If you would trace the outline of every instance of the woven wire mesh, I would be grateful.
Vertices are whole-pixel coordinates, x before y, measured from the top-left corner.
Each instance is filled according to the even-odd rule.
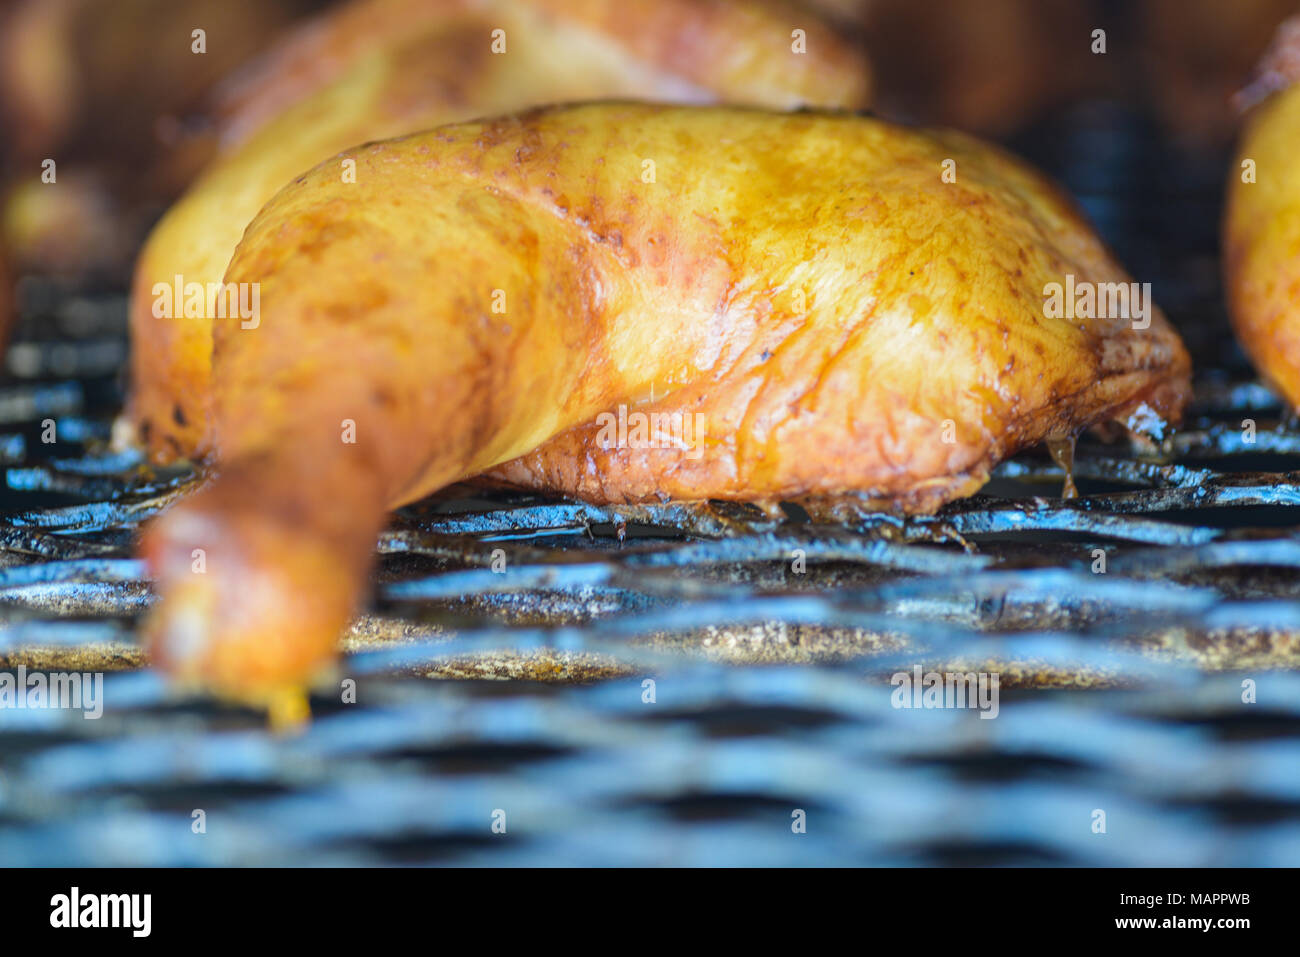
[[[0,709],[0,861],[12,864],[340,864],[353,863],[618,864],[1013,863],[1157,865],[1294,864],[1300,860],[1300,540],[1300,430],[1231,348],[1220,309],[1213,251],[1219,168],[1156,153],[1137,115],[1093,105],[1037,139],[1037,159],[1062,178],[1183,331],[1203,369],[1187,424],[1157,457],[1084,437],[1074,455],[1078,498],[1062,498],[1062,469],[1038,450],[1005,462],[984,494],[913,520],[809,503],[775,514],[723,503],[609,509],[462,487],[399,512],[379,542],[374,602],[349,633],[340,677],[357,681],[356,703],[322,691],[310,727],[294,737],[270,735],[260,714],[176,697],[143,665],[135,630],[152,597],[131,545],[135,528],[195,482],[185,470],[157,473],[106,447],[125,347],[121,294],[53,282],[25,284],[23,321],[0,394],[0,456],[7,470],[0,533],[0,653],[6,666],[108,672],[101,720],[72,711]],[[995,720],[969,710],[893,708],[888,675],[914,668],[997,671],[1003,691]],[[194,810],[205,811],[206,832],[193,833]],[[1254,681],[1256,703],[1243,703],[1244,680]]]

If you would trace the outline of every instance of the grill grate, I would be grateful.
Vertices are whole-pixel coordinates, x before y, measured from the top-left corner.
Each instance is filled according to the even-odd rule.
[[[187,472],[148,473],[131,457],[105,453],[125,346],[121,295],[26,280],[23,323],[0,394],[0,463],[7,469],[0,534],[0,655],[6,665],[108,671],[102,720],[59,711],[0,710],[0,861],[17,864],[548,863],[599,864],[963,863],[1173,865],[1292,864],[1300,858],[1300,554],[1300,430],[1225,341],[1208,231],[1220,165],[1169,167],[1137,117],[1093,105],[1065,120],[1042,162],[1059,173],[1187,335],[1203,371],[1189,422],[1157,459],[1082,439],[1073,466],[1081,497],[1061,499],[1062,471],[1044,454],[1030,452],[1002,465],[985,494],[913,520],[858,512],[846,503],[789,507],[782,516],[728,504],[601,508],[465,487],[400,511],[380,540],[375,605],[352,628],[341,673],[358,681],[357,704],[317,697],[314,722],[300,737],[271,737],[255,713],[173,698],[141,664],[134,627],[152,599],[130,547],[134,529],[193,484]],[[886,675],[915,666],[999,671],[1004,693],[996,721],[966,711],[893,709]],[[1103,168],[1072,160],[1071,136],[1104,158]],[[1153,217],[1153,201],[1183,212],[1197,227]],[[808,812],[807,834],[791,833],[794,808]],[[1106,811],[1108,834],[1092,833],[1093,809]],[[1258,704],[1241,703],[1245,678],[1256,682]],[[206,811],[207,833],[191,833],[193,810]],[[57,443],[40,442],[45,420],[56,420]],[[496,809],[506,812],[507,834],[490,830]],[[655,703],[643,702],[645,678],[655,679]],[[1157,199],[1140,193],[1159,169]]]

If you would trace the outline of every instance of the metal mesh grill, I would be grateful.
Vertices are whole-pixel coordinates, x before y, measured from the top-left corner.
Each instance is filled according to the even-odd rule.
[[[728,504],[604,509],[463,487],[400,512],[380,541],[374,606],[353,626],[341,675],[357,680],[357,704],[317,697],[314,724],[298,737],[271,737],[257,714],[172,698],[142,664],[133,629],[152,598],[130,546],[134,529],[193,482],[187,473],[147,474],[133,458],[104,452],[125,347],[121,296],[49,283],[24,286],[24,321],[0,395],[0,456],[7,470],[0,540],[0,652],[8,666],[110,671],[102,720],[51,710],[0,710],[0,860],[14,864],[547,863],[732,864],[812,863],[1283,864],[1300,860],[1300,612],[1294,507],[1300,502],[1300,432],[1227,344],[1214,273],[1213,236],[1219,165],[1167,165],[1136,117],[1096,105],[1070,115],[1035,157],[1063,178],[1186,335],[1203,370],[1190,420],[1160,459],[1084,439],[1074,456],[1080,498],[1060,498],[1062,471],[1044,454],[1030,452],[1003,465],[985,493],[926,518],[902,519],[810,504],[775,516]],[[1004,692],[995,721],[969,711],[894,709],[887,675],[923,668],[998,671]],[[807,812],[807,834],[791,832],[794,809]],[[1241,703],[1245,678],[1256,682],[1257,704]],[[207,833],[191,832],[193,810],[207,813]],[[1107,834],[1092,831],[1095,809],[1106,811]],[[506,834],[491,831],[495,811],[505,812]]]

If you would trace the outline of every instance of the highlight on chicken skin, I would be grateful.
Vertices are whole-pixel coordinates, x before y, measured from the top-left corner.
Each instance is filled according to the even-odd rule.
[[[454,121],[552,103],[622,96],[672,102],[720,102],[788,109],[804,106],[859,108],[868,104],[869,71],[864,57],[808,10],[778,0],[512,0],[355,0],[301,27],[228,91],[221,124],[222,153],[154,230],[138,262],[132,298],[132,394],[127,417],[155,462],[208,454],[208,407],[212,317],[201,294],[183,310],[158,309],[158,289],[170,285],[199,290],[220,282],[236,245],[254,215],[288,180],[348,147]]]
[[[450,126],[349,150],[355,181],[342,182],[337,158],[319,165],[280,191],[252,222],[225,275],[230,290],[258,289],[257,322],[217,321],[213,359],[214,479],[147,528],[142,545],[162,598],[147,628],[155,662],[179,679],[250,701],[269,702],[307,684],[333,663],[338,635],[363,596],[371,552],[387,510],[481,472],[598,501],[733,499],[766,502],[851,494],[869,504],[920,513],[977,490],[997,461],[1021,448],[1114,420],[1130,426],[1177,417],[1189,393],[1189,359],[1176,333],[1148,300],[1123,317],[1087,305],[1079,290],[1126,290],[1130,281],[1066,199],[1024,164],[963,134],[921,132],[846,114],[610,103],[567,107]],[[698,426],[692,434],[609,435],[609,416],[680,412]]]
[[[1300,18],[1294,18],[1282,26],[1253,86],[1257,90],[1274,91],[1255,108],[1243,133],[1229,177],[1223,239],[1225,280],[1229,311],[1237,337],[1262,377],[1276,387],[1293,408],[1300,408],[1300,168],[1295,161],[1300,142],[1300,38]]]

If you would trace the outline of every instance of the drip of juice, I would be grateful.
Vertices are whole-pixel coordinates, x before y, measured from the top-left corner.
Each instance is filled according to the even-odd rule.
[[[1073,463],[1076,437],[1072,435],[1064,438],[1048,439],[1045,444],[1053,461],[1062,469],[1065,475],[1065,480],[1062,495],[1063,499],[1073,499],[1078,497],[1078,490],[1073,479]]]

